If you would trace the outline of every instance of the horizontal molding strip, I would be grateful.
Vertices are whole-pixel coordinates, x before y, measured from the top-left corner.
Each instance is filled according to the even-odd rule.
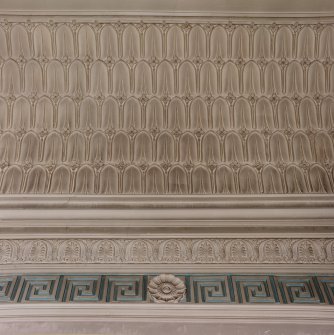
[[[13,304],[56,303],[60,304],[69,303],[102,303],[106,304],[121,303],[160,303],[201,304],[298,304],[333,305],[333,295],[334,279],[333,275],[324,276],[306,275],[230,274],[180,274],[176,276],[169,274],[148,274],[116,275],[112,273],[104,274],[64,274],[16,274],[4,276],[0,276],[0,283],[1,287],[0,304]]]
[[[272,195],[268,194],[264,195],[219,195],[215,196],[211,195],[204,196],[188,195],[160,195],[156,196],[146,195],[141,195],[137,196],[133,195],[109,196],[89,195],[85,196],[75,195],[18,195],[0,195],[0,209],[32,209],[36,208],[41,209],[71,209],[75,208],[80,209],[111,209],[115,208],[120,209],[141,208],[145,209],[150,208],[198,208],[202,209],[209,208],[270,208],[308,208],[311,206],[314,208],[334,208],[334,195],[328,194],[314,194],[296,195],[292,194],[278,195]]]
[[[123,17],[158,18],[169,18],[173,19],[178,18],[191,18],[211,20],[226,18],[229,19],[246,19],[250,18],[265,19],[278,19],[280,20],[296,18],[308,19],[321,18],[332,18],[334,15],[334,11],[323,11],[278,12],[260,12],[225,11],[182,11],[178,10],[172,11],[143,11],[139,10],[135,11],[109,10],[30,10],[8,10],[0,9],[0,15],[5,16],[70,16],[83,17],[87,16],[110,17]]]
[[[240,225],[247,224],[257,226],[275,226],[287,225],[302,226],[317,225],[332,226],[334,222],[334,195],[296,195],[274,196],[269,195],[235,196],[144,196],[69,196],[61,195],[57,196],[19,195],[6,196],[0,195],[0,227],[40,226],[38,222],[52,226],[61,221],[66,223],[81,220],[78,225],[87,225],[87,221],[94,222],[95,227],[99,225],[117,225],[127,221],[128,226],[162,226],[169,220],[170,226],[197,226],[207,222],[214,226],[220,226],[229,225],[233,222],[239,221]]]
[[[0,314],[1,322],[6,322],[49,321],[59,321],[64,322],[69,320],[86,321],[97,321],[126,320],[126,322],[136,322],[151,321],[153,317],[156,322],[161,322],[170,320],[174,321],[191,322],[206,322],[210,323],[220,321],[228,323],[250,323],[255,323],[262,322],[268,324],[273,324],[283,322],[289,324],[323,324],[334,325],[333,312],[333,306],[274,305],[186,305],[138,305],[130,304],[104,305],[100,305],[88,303],[79,305],[77,304],[58,305],[47,303],[32,305],[0,305]]]
[[[97,273],[101,273],[107,270],[117,274],[125,274],[151,272],[166,272],[178,274],[183,274],[186,270],[188,274],[195,273],[218,273],[235,272],[249,274],[253,274],[260,271],[268,273],[285,274],[303,274],[308,273],[311,269],[318,274],[328,274],[333,272],[333,264],[328,263],[326,264],[243,264],[204,264],[200,263],[190,264],[97,264],[87,263],[85,264],[75,264],[75,269],[77,274]],[[5,264],[1,265],[1,273],[5,275],[23,271],[32,274],[42,273],[46,271],[53,274],[62,273],[73,273],[73,264],[38,264]]]
[[[239,238],[229,239],[209,239],[199,238],[195,239],[185,238],[165,239],[137,238],[130,239],[87,239],[77,238],[57,239],[45,238],[0,240],[0,264],[88,264],[92,263],[117,264],[219,264],[275,264],[334,264],[334,239],[279,239],[275,238],[261,239],[243,239]]]

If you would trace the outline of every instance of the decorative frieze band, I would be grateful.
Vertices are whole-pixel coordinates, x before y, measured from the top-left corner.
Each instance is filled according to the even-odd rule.
[[[176,276],[163,274],[158,276],[153,274],[135,275],[92,274],[81,275],[71,274],[65,275],[26,274],[22,275],[14,275],[0,276],[0,304],[13,303],[66,303],[70,302],[81,303],[147,303],[158,302],[171,303],[240,304],[254,304],[258,303],[275,304],[334,304],[334,278],[331,274],[327,276],[299,275],[276,275],[260,274],[254,275],[204,274],[193,275],[181,274]]]
[[[42,263],[57,264],[87,263],[132,264],[193,264],[197,263],[214,264],[232,264],[236,263],[253,264],[259,263],[266,264],[295,264],[299,263],[330,264],[334,263],[334,239],[193,239],[189,238],[177,239],[138,239],[24,239],[0,240],[0,264],[38,264]]]

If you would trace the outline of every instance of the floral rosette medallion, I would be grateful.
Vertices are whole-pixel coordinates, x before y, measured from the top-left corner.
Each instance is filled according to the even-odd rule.
[[[181,301],[185,294],[186,288],[184,282],[180,279],[171,274],[162,274],[155,277],[149,282],[148,286],[148,290],[151,297],[154,302],[159,303],[177,303]]]

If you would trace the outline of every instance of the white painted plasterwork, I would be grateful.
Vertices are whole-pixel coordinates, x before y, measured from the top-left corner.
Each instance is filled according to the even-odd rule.
[[[106,2],[82,2],[82,12],[91,16],[56,15],[78,10],[74,1],[58,1],[50,4],[27,1],[18,6],[5,0],[0,5],[2,17],[0,25],[0,129],[0,192],[0,257],[2,274],[27,272],[36,273],[150,272],[189,273],[222,272],[333,273],[334,250],[333,203],[333,194],[334,74],[334,34],[332,1],[305,1],[303,14],[296,9],[293,1],[265,2],[257,1],[250,16],[249,2],[236,1],[232,4],[194,1],[191,8],[182,1],[156,2],[142,1],[145,13],[158,11],[160,16],[135,15],[109,16],[100,14],[122,14],[130,9],[127,1],[115,1],[113,10]],[[140,334],[139,323],[176,333],[241,333],[236,324],[245,326],[249,333],[280,334],[284,322],[288,332],[333,334],[333,306],[223,306],[139,306],[133,305],[65,304],[60,306],[44,303],[40,305],[0,305],[0,331],[9,334],[29,334],[53,330],[57,333],[91,326],[92,333],[99,332],[97,321],[111,331],[117,321],[121,333],[134,334]],[[39,16],[19,16],[30,8]],[[129,329],[133,321],[138,329]],[[204,8],[203,16],[196,16]]]
[[[119,16],[5,16],[0,21],[1,115],[0,160],[1,220],[2,262],[14,267],[18,264],[113,264],[200,264],[333,264],[333,194],[334,75],[334,30],[332,17],[272,19],[268,18],[217,18],[193,17]]]
[[[158,23],[153,17],[102,18],[64,17],[51,18],[10,16],[2,20],[0,29],[1,83],[1,134],[0,145],[1,193],[120,194],[235,194],[333,193],[334,84],[333,80],[334,36],[333,20],[327,19],[280,20],[276,22],[216,19],[204,23],[202,18],[188,20],[171,18]]]
[[[332,273],[333,267],[333,197],[329,195],[307,196],[290,195],[288,198],[276,196],[198,197],[186,198],[182,196],[155,198],[145,196],[125,197],[54,196],[50,197],[22,196],[13,197],[3,196],[0,201],[1,215],[1,261],[3,271],[41,271],[47,267],[48,271],[73,271],[71,264],[76,264],[76,271],[82,272],[109,271],[123,272],[144,271],[164,271],[213,272],[232,271],[251,272],[258,271],[260,265],[262,271],[308,273],[312,263],[312,271]]]
[[[0,264],[69,264],[73,263],[138,264],[194,264],[198,263],[211,264],[233,264],[237,263],[248,264],[258,263],[265,264],[307,263],[322,264],[334,264],[334,239],[186,239],[147,239],[136,238],[134,239],[68,239],[0,240]]]

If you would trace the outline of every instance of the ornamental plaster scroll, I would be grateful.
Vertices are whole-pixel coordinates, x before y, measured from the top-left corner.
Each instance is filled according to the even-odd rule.
[[[208,264],[334,264],[334,239],[328,239],[210,239],[138,239],[22,239],[0,240],[0,264],[72,264],[76,263],[91,264]]]
[[[131,16],[123,20],[61,17],[53,20],[9,16],[0,23],[0,193],[121,194],[205,194],[333,193],[334,188],[333,174],[334,148],[334,24],[316,19],[308,19],[301,23],[282,20],[275,22],[238,20],[232,23],[223,19],[209,22],[171,18],[159,23],[151,18],[146,22]]]

